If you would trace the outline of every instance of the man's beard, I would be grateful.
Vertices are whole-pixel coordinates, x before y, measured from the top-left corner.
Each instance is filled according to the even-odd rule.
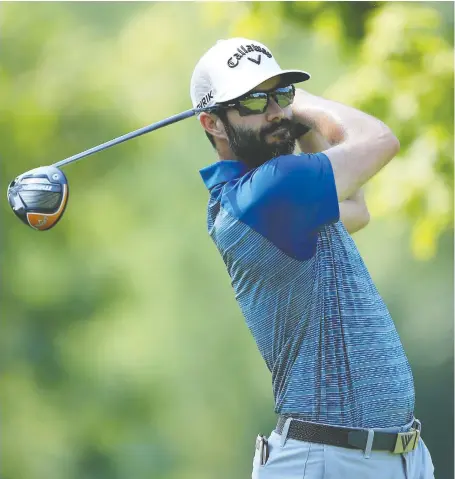
[[[295,125],[291,120],[283,119],[280,123],[276,123],[264,128],[257,132],[250,129],[246,129],[232,126],[227,119],[223,122],[225,127],[230,147],[236,158],[244,163],[251,168],[255,168],[275,157],[293,153],[295,148],[296,138]],[[274,135],[274,141],[267,141],[267,136],[273,136],[269,134],[283,128],[285,130]]]

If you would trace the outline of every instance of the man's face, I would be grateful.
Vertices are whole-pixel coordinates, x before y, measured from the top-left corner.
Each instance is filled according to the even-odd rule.
[[[256,167],[275,157],[292,153],[295,148],[296,138],[294,125],[292,121],[292,104],[282,109],[271,97],[265,113],[246,116],[240,116],[237,110],[231,109],[227,111],[226,117],[222,119],[228,138],[229,146],[236,158],[242,161],[252,168]],[[254,91],[267,91],[274,90],[279,85],[279,79],[274,78],[259,85]]]

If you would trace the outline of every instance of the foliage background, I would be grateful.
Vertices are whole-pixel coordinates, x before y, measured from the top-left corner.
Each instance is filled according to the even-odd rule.
[[[215,160],[212,151],[195,118],[115,147],[65,169],[71,188],[69,207],[59,227],[42,234],[23,227],[14,217],[5,200],[1,204],[1,345],[2,479],[91,479],[144,478],[165,479],[249,478],[256,434],[270,432],[275,424],[270,379],[236,305],[222,261],[206,233],[205,214],[207,195],[197,170]],[[189,82],[196,61],[217,39],[240,35],[267,43],[283,67],[310,70],[313,79],[304,86],[311,92],[357,106],[384,120],[399,135],[402,153],[366,187],[372,218],[370,226],[354,238],[392,313],[414,371],[417,396],[416,415],[422,420],[425,440],[432,453],[438,479],[453,478],[453,3],[296,2],[246,3],[1,2],[0,101],[1,189],[20,172],[56,161],[190,107]]]

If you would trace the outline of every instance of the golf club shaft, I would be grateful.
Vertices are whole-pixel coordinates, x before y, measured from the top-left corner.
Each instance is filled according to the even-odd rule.
[[[137,137],[155,130],[198,114],[202,110],[191,109],[144,127],[106,142],[53,164],[52,166],[59,168],[70,163],[77,161],[83,158],[121,143],[131,139]]]

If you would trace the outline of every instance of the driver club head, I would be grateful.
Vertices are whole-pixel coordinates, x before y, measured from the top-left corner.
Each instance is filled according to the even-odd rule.
[[[20,175],[12,181],[8,187],[7,194],[8,201],[14,213],[27,225],[37,230],[42,231],[50,229],[55,226],[62,216],[65,210],[68,199],[69,192],[67,179],[61,170],[53,166],[45,166],[31,170]]]
[[[69,192],[67,179],[59,168],[124,142],[198,114],[206,109],[201,109],[191,109],[118,137],[48,166],[43,166],[29,171],[17,177],[8,187],[7,196],[9,204],[18,218],[27,225],[39,231],[47,230],[55,226],[65,211]]]

